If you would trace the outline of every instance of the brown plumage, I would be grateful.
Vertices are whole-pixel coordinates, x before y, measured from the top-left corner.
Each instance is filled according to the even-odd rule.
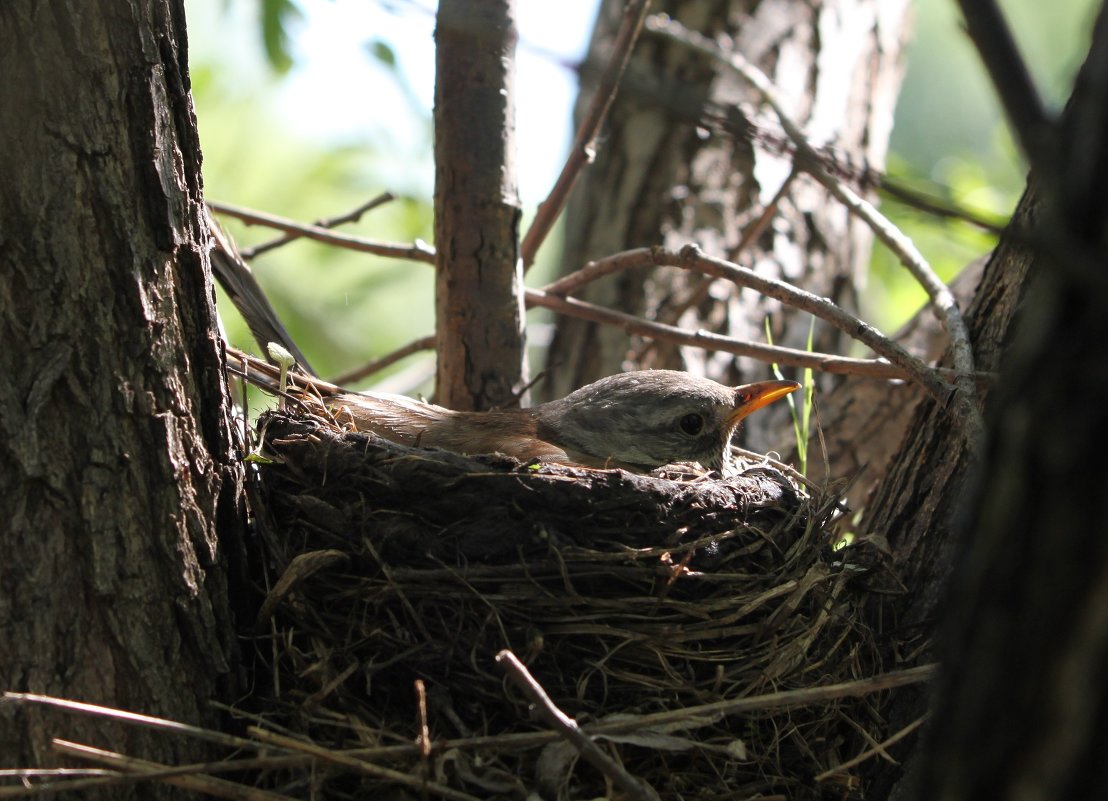
[[[483,412],[461,412],[387,393],[350,393],[315,379],[297,376],[297,383],[312,385],[336,419],[400,444],[417,447],[439,448],[465,454],[500,453],[523,460],[538,460],[595,467],[616,467],[644,471],[674,462],[694,461],[717,471],[726,464],[729,442],[740,421],[752,412],[796,390],[800,385],[791,381],[767,381],[731,388],[710,380],[675,371],[649,370],[612,375],[577,390],[564,398],[527,409],[511,409]],[[251,359],[250,366],[257,373],[259,364]]]

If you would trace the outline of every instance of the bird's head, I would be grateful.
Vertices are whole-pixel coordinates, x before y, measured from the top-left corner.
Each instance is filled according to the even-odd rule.
[[[648,469],[679,461],[695,461],[710,469],[722,469],[730,441],[741,420],[752,412],[794,391],[801,385],[792,381],[767,381],[732,387],[677,371],[649,370],[612,375],[577,390],[564,398],[535,408],[546,437],[564,449],[577,462]]]

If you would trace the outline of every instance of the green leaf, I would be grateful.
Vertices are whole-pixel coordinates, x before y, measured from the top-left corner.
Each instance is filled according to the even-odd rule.
[[[371,55],[392,71],[396,72],[397,64],[397,60],[395,52],[391,46],[386,42],[380,39],[375,39],[367,44],[366,46]]]
[[[265,53],[272,67],[279,73],[285,73],[291,68],[293,61],[290,46],[289,27],[304,15],[293,0],[263,0],[261,10],[262,36]]]

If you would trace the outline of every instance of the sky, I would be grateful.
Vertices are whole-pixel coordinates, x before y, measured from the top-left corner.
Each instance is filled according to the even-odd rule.
[[[312,140],[373,142],[392,155],[393,174],[380,175],[383,182],[400,191],[429,197],[433,181],[427,126],[434,94],[434,0],[295,0],[305,13],[293,32],[295,63],[287,77],[276,79],[262,53],[257,17],[259,0],[186,0],[193,59],[226,65],[236,85],[265,87],[283,121],[293,130]],[[917,24],[892,148],[916,156],[915,168],[923,172],[946,156],[981,155],[982,143],[995,137],[998,117],[976,56],[963,32],[954,0],[917,0],[914,7]],[[571,68],[585,54],[599,0],[516,0],[521,43],[517,58],[517,163],[525,208],[541,200],[557,175],[571,139],[571,115],[577,80]],[[1037,0],[1006,0],[1002,4],[1039,76],[1058,103],[1084,49],[1091,0],[1056,0],[1051,12]],[[374,41],[386,41],[396,56],[400,80],[366,51]],[[1008,180],[1022,183],[1022,170]],[[945,183],[941,170],[930,177]]]
[[[405,147],[427,148],[425,120],[430,117],[434,93],[434,3],[429,0],[370,2],[366,0],[297,0],[305,13],[294,35],[295,65],[274,94],[279,115],[289,126],[312,138],[340,142],[370,135],[396,149],[396,162],[423,174],[398,176],[429,196],[433,180],[429,156],[403,152]],[[527,206],[542,200],[558,173],[572,137],[571,118],[577,79],[570,67],[584,58],[599,0],[519,0],[517,5],[520,40],[517,56],[517,132],[520,191]],[[186,0],[191,47],[195,59],[227,63],[244,81],[265,84],[273,81],[261,53],[255,2],[216,0]],[[402,81],[398,82],[380,62],[367,56],[367,46],[374,41],[385,41],[394,51]]]

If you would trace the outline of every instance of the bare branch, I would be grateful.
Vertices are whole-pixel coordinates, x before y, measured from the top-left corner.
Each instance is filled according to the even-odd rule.
[[[736,246],[730,250],[731,258],[738,258],[762,233],[776,215],[781,201],[785,196],[799,172],[795,165],[769,202],[765,205],[757,219],[744,230],[740,239]],[[685,312],[705,299],[714,280],[714,276],[702,279],[683,300],[670,310],[660,322],[676,323]],[[650,352],[657,340],[650,340],[638,350],[633,357],[635,362],[640,362],[646,354]]]
[[[109,718],[119,723],[130,724],[185,735],[232,748],[252,748],[258,745],[250,740],[233,735],[180,722],[112,708],[39,694],[6,692],[0,698],[3,704],[29,704],[44,705],[74,713]]]
[[[168,766],[158,763],[127,756],[122,754],[55,738],[51,744],[54,750],[72,757],[116,768],[127,773],[141,775],[145,778],[155,779],[196,792],[236,801],[293,801],[293,797],[197,773],[180,774]]]
[[[538,250],[564,208],[574,184],[586,164],[591,162],[595,155],[595,141],[612,103],[634,46],[641,32],[650,0],[631,0],[625,8],[620,28],[614,41],[611,58],[598,83],[590,105],[578,129],[567,160],[549,195],[537,208],[536,215],[521,244],[521,257],[525,270],[531,266]]]
[[[368,762],[362,759],[309,742],[268,731],[259,727],[252,726],[247,729],[251,736],[262,742],[310,755],[322,761],[368,776],[394,782],[419,793],[427,792],[454,801],[480,801],[476,797],[435,781],[421,779],[417,776]]]
[[[32,784],[10,785],[0,786],[0,799],[36,797],[65,792],[87,791],[95,788],[118,787],[194,774],[240,773],[249,770],[270,770],[303,767],[310,764],[312,758],[305,755],[294,754],[277,756],[268,755],[259,757],[187,764],[143,773],[123,773],[113,769],[99,768],[77,769],[59,768],[2,770],[0,774],[5,777],[35,778],[40,780]],[[50,744],[54,749],[64,752],[68,742],[55,737]]]
[[[583,758],[599,770],[631,798],[637,801],[658,801],[658,795],[649,785],[633,776],[601,750],[592,739],[583,733],[575,721],[557,707],[543,688],[511,650],[502,650],[496,656],[497,663],[501,665],[510,678],[534,706],[540,717],[578,751]]]
[[[921,716],[885,740],[855,757],[837,766],[815,776],[814,781],[818,783],[837,776],[846,774],[854,767],[872,757],[879,754],[888,758],[886,749],[910,735],[926,722],[928,716]]]
[[[694,246],[687,246],[679,252],[663,248],[645,248],[626,251],[595,261],[541,289],[525,289],[525,300],[528,306],[539,306],[564,314],[618,327],[632,333],[669,342],[725,352],[794,367],[808,367],[824,372],[876,378],[896,378],[916,381],[938,400],[945,402],[950,388],[946,382],[961,377],[958,370],[931,368],[863,321],[847,313],[828,300],[773,279],[766,278],[736,264],[704,255]],[[565,296],[603,275],[631,268],[662,265],[696,271],[756,290],[789,305],[819,316],[870,347],[885,359],[858,359],[753,343],[702,330],[694,332],[663,323],[652,321]],[[422,348],[426,341],[422,339],[340,378],[339,382],[356,380],[377,371]],[[328,244],[355,250],[363,250],[355,237],[337,237]],[[993,380],[994,374],[975,372],[967,376],[971,382]],[[428,257],[417,260],[433,264],[434,250],[422,245]],[[269,215],[240,209],[251,218],[266,219]],[[306,228],[291,222],[293,228]]]
[[[878,189],[892,199],[910,208],[921,211],[932,216],[964,222],[991,234],[999,236],[1003,233],[1009,222],[1008,218],[1000,217],[984,212],[972,210],[938,197],[924,193],[887,176],[880,176],[878,184]]]
[[[260,225],[300,235],[306,238],[356,251],[387,257],[404,259],[425,263],[434,263],[435,250],[421,241],[408,245],[378,242],[360,237],[339,234],[317,226],[303,224],[284,218],[232,205],[208,200],[207,204],[213,211],[240,219],[250,225]]]
[[[658,339],[676,344],[750,357],[765,362],[794,367],[807,367],[829,373],[854,375],[872,378],[909,378],[907,371],[884,360],[857,359],[750,342],[703,330],[692,331],[663,323],[654,322],[574,298],[567,298],[536,289],[527,289],[525,298],[529,305],[544,307],[562,314],[620,328],[629,333]]]
[[[314,374],[314,369],[285,326],[252,272],[220,225],[208,210],[207,215],[209,229],[213,239],[213,246],[210,252],[210,261],[213,272],[230,299],[243,318],[264,354],[270,342],[279,343],[292,354],[303,370]]]
[[[829,300],[799,289],[781,281],[758,275],[753,271],[727,261],[706,256],[694,246],[687,246],[678,252],[663,248],[636,249],[592,262],[585,267],[547,286],[544,291],[551,295],[564,295],[604,275],[631,268],[665,265],[682,267],[729,280],[739,286],[748,287],[796,308],[812,313],[865,344],[900,368],[899,375],[907,375],[920,384],[939,401],[946,402],[950,387],[935,371],[868,324],[844,311]],[[828,371],[826,361],[821,361],[821,367],[811,363],[800,365],[795,361],[774,357],[779,362],[796,366],[807,366]],[[850,360],[856,369],[865,360]],[[737,352],[720,346],[719,350]],[[821,360],[835,357],[820,356]],[[752,346],[766,349],[770,346]]]
[[[396,195],[386,191],[346,214],[331,218],[321,218],[315,221],[313,225],[321,228],[330,229],[346,223],[357,222],[362,216],[370,211],[394,200]],[[248,261],[263,253],[303,237],[301,233],[288,233],[282,236],[250,248],[246,248],[241,251],[242,258]]]
[[[1051,168],[1055,160],[1049,155],[1055,126],[1047,112],[1004,16],[993,0],[958,0],[966,25],[967,32],[979,54],[1023,150],[1032,166],[1038,171]]]
[[[415,340],[383,356],[351,370],[334,377],[333,383],[342,385],[363,379],[390,366],[406,357],[423,350],[434,349],[436,340],[435,335],[429,335]]]

